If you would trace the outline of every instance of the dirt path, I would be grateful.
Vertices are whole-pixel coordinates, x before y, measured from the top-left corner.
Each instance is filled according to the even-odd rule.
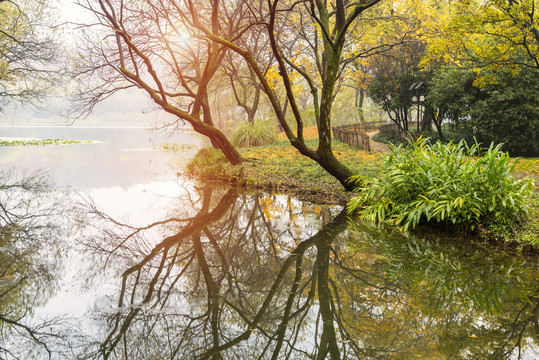
[[[384,143],[377,142],[372,140],[372,137],[379,131],[374,131],[365,133],[369,136],[370,141],[370,145],[371,151],[379,152],[384,153],[390,153],[388,146]]]

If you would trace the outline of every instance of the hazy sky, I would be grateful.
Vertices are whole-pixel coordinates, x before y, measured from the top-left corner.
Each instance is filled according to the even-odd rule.
[[[146,93],[135,89],[118,93],[97,106],[89,117],[83,120],[77,120],[81,124],[91,124],[95,123],[151,125],[170,117],[162,111],[150,111],[155,108]],[[64,124],[71,121],[61,116],[66,112],[68,104],[62,96],[46,100],[45,109],[38,109],[26,107],[19,104],[12,104],[6,107],[0,115],[0,124],[24,125],[38,123]],[[58,23],[71,22],[92,22],[94,17],[72,0],[58,0],[56,4],[58,11]],[[74,32],[65,30],[66,42],[69,42],[69,37]]]

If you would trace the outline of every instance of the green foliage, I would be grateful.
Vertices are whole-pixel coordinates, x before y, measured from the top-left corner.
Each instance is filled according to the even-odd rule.
[[[520,155],[535,156],[539,155],[539,71],[522,70],[517,76],[510,73],[504,73],[499,76],[499,84],[490,84],[480,90],[485,99],[474,103],[470,112],[471,120],[465,123],[470,131],[475,130],[474,136],[483,143],[504,143],[503,149],[514,155]]]
[[[520,246],[520,250],[524,250],[526,252],[533,251],[534,248],[539,250],[539,188],[536,187],[528,203],[530,211],[529,220],[519,226],[512,226],[504,224],[495,224],[489,227],[483,235],[484,237],[492,239],[503,239],[504,241],[513,245],[526,245],[524,246]]]
[[[469,139],[474,137],[483,144],[489,144],[493,142],[497,144],[503,143],[503,150],[514,156],[539,156],[539,89],[539,72],[528,69],[522,69],[517,73],[507,71],[488,74],[485,70],[480,76],[468,70],[459,71],[449,70],[443,72],[438,75],[429,94],[430,101],[440,104],[444,107],[447,120],[459,126],[463,132],[468,134]],[[481,83],[481,87],[476,86],[485,76],[490,76],[491,81],[487,83]]]
[[[420,60],[425,50],[424,45],[420,42],[416,41],[403,44],[400,46],[392,48],[389,54],[379,55],[375,57],[375,64],[372,70],[372,79],[368,88],[368,94],[370,98],[384,110],[391,119],[394,122],[402,129],[408,129],[408,120],[409,110],[412,105],[412,98],[413,94],[409,91],[410,86],[415,82],[424,81],[423,74],[420,74],[418,67]]]
[[[240,147],[257,146],[273,144],[276,140],[275,132],[269,121],[258,121],[250,122],[244,121],[237,126],[232,133],[231,137],[231,141],[234,146]]]
[[[432,143],[439,141],[445,143],[454,142],[458,142],[462,140],[469,140],[469,136],[461,131],[456,131],[452,129],[458,128],[450,124],[445,124],[447,125],[442,126],[444,137],[440,138],[439,134],[433,131],[421,132],[420,131],[420,135],[424,138],[425,142]],[[380,132],[373,135],[372,140],[378,142],[389,144],[398,145],[402,145],[404,146],[408,144],[408,140],[406,138],[398,137],[394,137],[386,136]],[[408,131],[414,135],[417,134],[413,128]],[[472,142],[474,142],[472,138]]]
[[[480,148],[476,145],[469,147],[464,142],[444,144],[440,142],[430,145],[421,138],[405,147],[392,147],[392,153],[387,159],[382,169],[381,176],[371,181],[361,181],[360,177],[355,178],[362,186],[360,195],[352,199],[349,204],[349,211],[352,212],[364,206],[360,213],[362,219],[377,222],[388,222],[407,230],[423,222],[443,223],[472,228],[477,224],[492,221],[499,223],[510,223],[524,220],[528,214],[527,199],[533,191],[533,183],[531,179],[516,179],[512,176],[520,163],[515,161],[511,162],[508,154],[500,151],[500,145],[496,146],[491,145],[483,155],[477,157]]]

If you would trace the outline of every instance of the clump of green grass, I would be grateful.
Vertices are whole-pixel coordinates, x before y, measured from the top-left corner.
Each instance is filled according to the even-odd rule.
[[[259,120],[259,121],[250,122],[244,121],[239,124],[233,131],[231,135],[231,141],[233,145],[238,147],[259,146],[273,144],[277,141],[275,131],[272,127],[269,121],[263,121]]]
[[[525,223],[519,224],[512,224],[508,225],[504,224],[493,224],[486,230],[485,237],[490,238],[503,240],[509,243],[513,242],[517,244],[523,244],[532,246],[527,248],[527,252],[534,248],[539,250],[539,189],[536,187],[529,202],[530,212],[528,219]]]
[[[468,147],[465,142],[443,144],[439,142],[428,144],[421,138],[405,147],[392,147],[392,153],[383,165],[380,177],[368,180],[358,177],[354,178],[361,184],[360,194],[349,202],[349,212],[359,211],[360,218],[370,221],[391,223],[398,226],[405,231],[423,222],[444,223],[471,230],[478,224],[494,223],[504,225],[523,221],[529,215],[528,200],[533,191],[533,182],[530,178],[516,180],[513,176],[520,166],[518,161],[511,161],[509,155],[501,151],[499,146],[491,146],[480,157],[478,144]]]

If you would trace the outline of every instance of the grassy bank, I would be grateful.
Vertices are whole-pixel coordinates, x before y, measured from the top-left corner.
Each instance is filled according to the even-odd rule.
[[[280,141],[274,145],[244,148],[239,151],[248,161],[239,166],[233,167],[226,160],[219,150],[211,149],[203,149],[187,164],[187,171],[190,176],[206,181],[229,183],[242,187],[281,192],[291,194],[303,200],[315,202],[345,205],[356,193],[345,192],[338,182],[313,161],[301,155],[285,141]],[[539,249],[539,186],[539,162],[535,162],[526,172],[518,176],[530,176],[535,178],[536,185],[529,205],[530,213],[529,219],[526,223],[495,227],[480,226],[475,230],[481,242],[501,244],[509,248],[521,249],[533,253]],[[376,153],[362,151],[336,141],[335,146],[335,155],[358,174],[366,178],[373,178],[378,176],[385,155]],[[310,146],[316,146],[316,140],[310,140]]]
[[[283,140],[273,145],[244,148],[239,149],[243,157],[248,160],[242,165],[235,167],[229,165],[220,151],[212,149],[202,149],[187,166],[188,175],[207,181],[213,181],[231,183],[241,187],[255,188],[290,193],[302,199],[319,203],[325,203],[345,205],[352,195],[348,192],[344,191],[340,183],[322,169],[318,164],[302,155],[295,149],[290,146],[288,142]],[[336,157],[352,169],[358,174],[368,177],[376,176],[378,167],[381,163],[383,157],[379,154],[353,149],[342,143],[336,142],[334,150]],[[309,145],[315,147],[317,140],[308,140]]]

